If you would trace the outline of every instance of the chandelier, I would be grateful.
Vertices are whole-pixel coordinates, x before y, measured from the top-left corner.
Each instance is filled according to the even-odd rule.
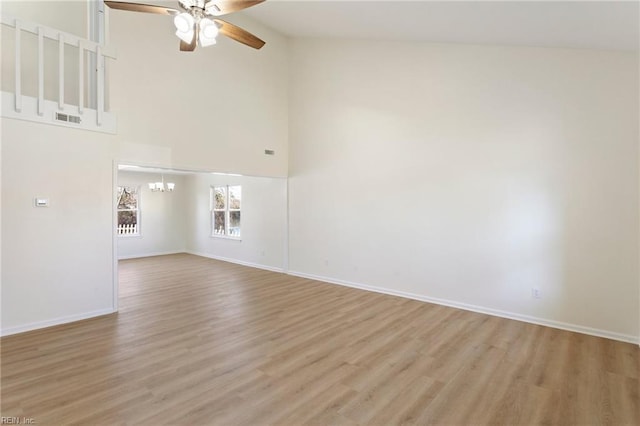
[[[148,184],[149,188],[152,192],[169,192],[173,191],[175,187],[175,183],[169,182],[166,183],[166,188],[165,186],[164,177],[162,174],[162,181],[160,182],[151,182]]]

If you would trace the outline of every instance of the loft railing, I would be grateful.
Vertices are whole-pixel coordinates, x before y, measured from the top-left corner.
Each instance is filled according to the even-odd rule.
[[[15,46],[14,53],[15,68],[13,93],[4,91],[8,88],[3,87],[2,96],[2,116],[103,132],[114,133],[116,129],[115,116],[105,110],[105,58],[116,59],[115,53],[102,45],[59,30],[1,14],[0,21],[3,26],[13,29]],[[30,33],[37,36],[37,52],[29,52],[37,57],[37,97],[23,95],[23,33]],[[57,79],[58,91],[57,100],[45,99],[45,43],[46,39],[54,41],[57,46]],[[77,81],[65,82],[65,49],[69,46],[78,50]],[[77,85],[77,105],[70,105],[65,102],[65,84]],[[89,105],[85,105],[86,89],[91,95]],[[84,79],[94,65],[91,73],[95,72],[95,78]],[[49,67],[46,72],[52,72]]]

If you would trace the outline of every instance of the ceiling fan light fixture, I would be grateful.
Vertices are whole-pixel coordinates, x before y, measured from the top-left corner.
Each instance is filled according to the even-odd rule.
[[[207,47],[213,45],[215,45],[217,42],[215,38],[211,39],[203,38],[201,35],[200,40],[200,45],[203,47]]]
[[[216,44],[216,38],[219,32],[219,30],[215,22],[207,18],[203,18],[199,24],[200,29],[199,36],[200,44],[205,47],[211,45]]]
[[[265,42],[247,31],[229,22],[216,18],[218,17],[242,10],[264,2],[266,0],[177,0],[181,9],[124,1],[103,0],[105,5],[112,9],[172,16],[176,30],[176,36],[181,40],[180,51],[187,52],[193,52],[197,45],[204,46],[215,44],[218,33],[255,49],[263,48]],[[216,19],[207,19],[214,16]]]
[[[194,33],[193,29],[190,31],[186,32],[176,31],[176,36],[186,43],[191,43],[193,39]]]
[[[194,25],[195,21],[192,15],[186,12],[178,14],[174,18],[174,24],[176,28],[179,32],[185,33],[193,30]]]
[[[194,35],[194,31],[195,21],[192,15],[187,12],[176,15],[174,19],[174,24],[176,28],[176,36],[178,37],[186,43],[191,43],[193,39]]]

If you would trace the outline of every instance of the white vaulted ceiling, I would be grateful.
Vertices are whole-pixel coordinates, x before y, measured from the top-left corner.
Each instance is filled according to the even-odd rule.
[[[349,1],[285,0],[270,0],[241,12],[291,37],[338,38],[466,43],[625,50],[634,51],[639,50],[640,26],[640,10],[638,1],[510,1],[377,1],[353,0]]]

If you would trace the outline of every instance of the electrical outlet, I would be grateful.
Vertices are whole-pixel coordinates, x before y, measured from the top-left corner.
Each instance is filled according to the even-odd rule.
[[[541,297],[541,292],[539,288],[537,287],[532,287],[531,290],[531,297],[535,299],[540,299]]]

